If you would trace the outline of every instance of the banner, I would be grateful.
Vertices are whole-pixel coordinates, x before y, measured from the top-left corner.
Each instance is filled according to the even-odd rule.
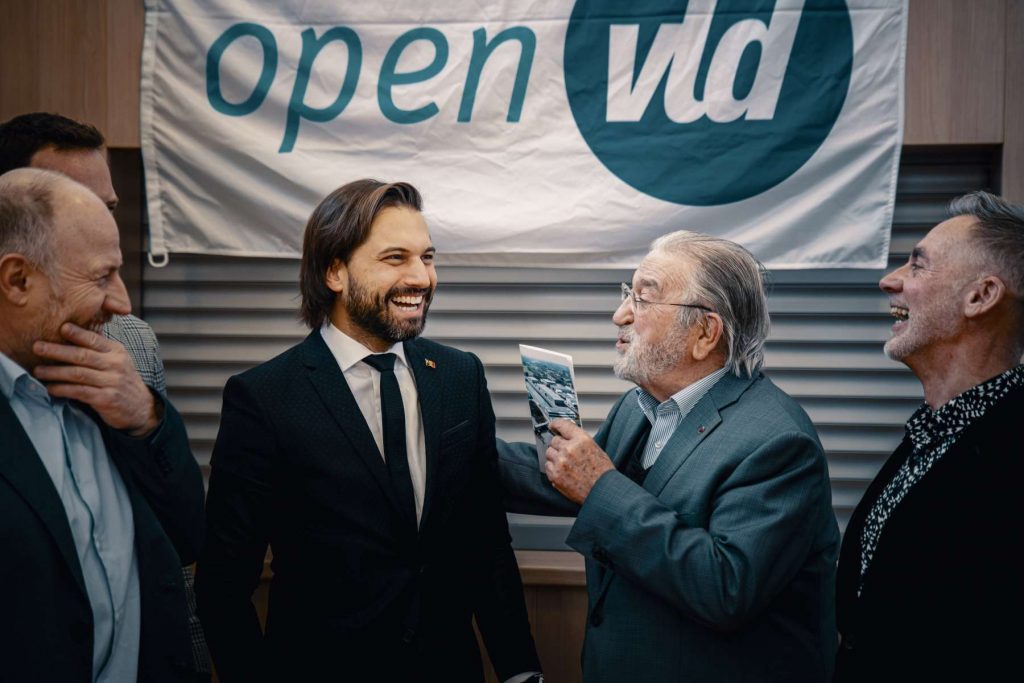
[[[906,0],[551,0],[546,2],[457,0],[368,2],[221,0],[147,0],[142,83],[142,137],[153,260],[170,252],[298,257],[306,220],[319,199],[346,182],[365,177],[409,181],[420,189],[440,264],[631,268],[660,234],[685,228],[736,240],[772,268],[885,267],[902,133]]]

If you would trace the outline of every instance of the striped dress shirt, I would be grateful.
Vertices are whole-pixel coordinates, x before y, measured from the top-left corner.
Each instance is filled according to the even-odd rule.
[[[644,471],[653,466],[664,447],[678,426],[698,402],[727,372],[727,368],[724,367],[685,387],[660,404],[656,398],[640,388],[636,389],[639,405],[652,426],[650,435],[647,440],[643,456],[642,464]]]

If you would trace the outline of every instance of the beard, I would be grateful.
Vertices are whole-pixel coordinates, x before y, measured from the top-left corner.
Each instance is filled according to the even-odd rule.
[[[887,357],[898,362],[903,362],[912,355],[934,343],[950,337],[962,325],[962,316],[955,306],[956,298],[955,292],[951,292],[948,298],[935,297],[933,301],[936,305],[928,308],[916,307],[910,311],[910,316],[904,324],[903,329],[893,335],[884,345],[884,352]]]
[[[620,353],[613,366],[616,377],[630,381],[642,387],[650,385],[654,379],[677,367],[680,357],[686,351],[687,330],[675,325],[670,333],[655,343],[650,343],[638,339],[633,333],[631,324],[620,328],[620,336],[629,344],[625,351]]]
[[[372,336],[389,342],[393,344],[411,339],[421,334],[426,324],[427,314],[434,290],[427,288],[412,288],[394,287],[382,294],[374,295],[354,281],[350,276],[348,282],[348,293],[345,304],[349,317],[354,324]],[[389,306],[389,301],[395,297],[420,295],[424,297],[422,314],[419,318],[401,319],[394,316]]]

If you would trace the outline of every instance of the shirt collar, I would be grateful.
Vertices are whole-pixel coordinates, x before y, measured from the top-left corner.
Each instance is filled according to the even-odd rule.
[[[671,396],[664,403],[659,403],[655,397],[638,387],[636,391],[639,404],[649,421],[653,424],[656,420],[657,414],[661,405],[675,406],[678,410],[680,419],[684,418],[707,392],[726,374],[727,368],[723,367],[688,385]]]
[[[368,355],[378,353],[368,348],[358,341],[352,338],[340,330],[328,321],[320,328],[321,335],[338,364],[342,372],[346,372]],[[403,342],[397,342],[384,353],[394,353],[402,364],[408,367],[408,363],[404,351],[404,346]]]
[[[948,439],[953,439],[961,432],[982,417],[990,408],[996,404],[1014,387],[1024,385],[1024,365],[1017,365],[995,377],[971,388],[955,397],[936,410],[932,410],[927,403],[922,404],[906,423],[906,431],[915,449],[922,450]]]
[[[15,389],[15,384],[20,377],[27,374],[27,371],[0,351],[0,393],[9,401],[11,400]]]

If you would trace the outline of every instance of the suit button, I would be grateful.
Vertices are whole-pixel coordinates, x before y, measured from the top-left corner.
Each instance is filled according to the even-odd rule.
[[[599,627],[603,621],[603,616],[601,612],[596,611],[591,614],[590,619],[591,625],[595,627]]]
[[[841,646],[844,650],[851,651],[855,648],[855,638],[851,635],[844,635],[841,642]]]
[[[603,564],[607,562],[607,554],[605,550],[600,547],[596,547],[593,551],[593,556],[595,560]]]
[[[415,638],[416,632],[414,628],[407,628],[403,634],[401,639],[404,644],[408,644],[412,643]]]

